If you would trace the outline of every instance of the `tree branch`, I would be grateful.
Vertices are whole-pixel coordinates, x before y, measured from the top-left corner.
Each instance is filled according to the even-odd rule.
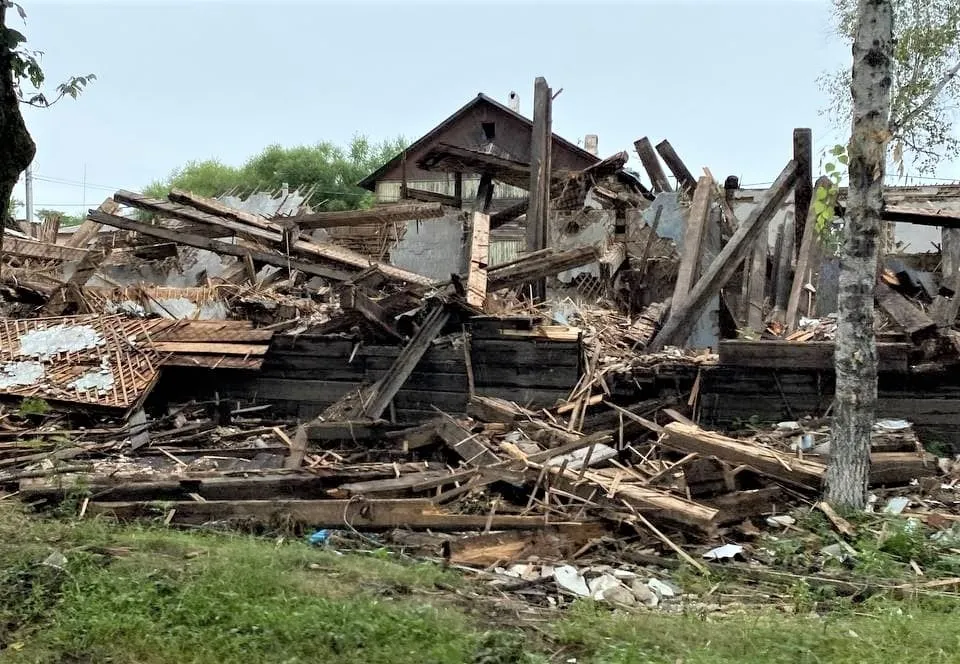
[[[933,104],[937,97],[956,76],[960,70],[960,61],[958,61],[942,78],[927,97],[919,104],[910,111],[905,114],[901,119],[890,123],[890,132],[895,135],[909,122],[927,109]]]

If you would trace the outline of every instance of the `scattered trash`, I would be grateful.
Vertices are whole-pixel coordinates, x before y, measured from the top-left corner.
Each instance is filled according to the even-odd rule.
[[[702,555],[705,559],[716,560],[730,559],[743,554],[744,550],[743,546],[735,544],[728,544],[715,548]]]

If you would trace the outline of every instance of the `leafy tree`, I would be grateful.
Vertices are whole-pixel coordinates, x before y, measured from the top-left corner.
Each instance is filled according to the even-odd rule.
[[[277,190],[285,183],[292,189],[313,190],[311,202],[314,208],[322,210],[342,210],[369,206],[373,202],[371,193],[356,186],[357,182],[407,147],[404,138],[373,144],[366,137],[357,135],[345,149],[329,142],[287,148],[277,145],[270,146],[251,158],[241,167],[228,166],[217,160],[193,161],[175,171],[165,180],[152,183],[145,191],[148,195],[163,198],[171,188],[184,189],[203,196],[217,196],[233,189],[247,194],[259,190]]]
[[[46,77],[39,63],[43,52],[27,49],[24,33],[7,26],[8,9],[15,9],[24,22],[27,15],[21,5],[10,0],[0,0],[0,201],[4,202],[6,214],[0,225],[0,247],[2,243],[3,230],[12,220],[9,214],[12,192],[21,174],[33,160],[36,150],[35,144],[26,127],[20,108],[21,104],[47,108],[66,97],[76,98],[87,85],[95,79],[95,75],[75,76],[57,86],[55,96],[50,100],[42,90]]]
[[[84,217],[72,215],[58,210],[46,209],[40,209],[34,214],[43,222],[55,217],[59,218],[59,223],[60,227],[74,226],[83,223]]]
[[[910,163],[920,172],[930,172],[942,160],[960,156],[960,139],[956,136],[953,112],[960,98],[960,2],[956,0],[892,0],[893,23],[897,28],[891,63],[891,116],[895,119],[890,123],[892,156],[902,176],[904,169],[904,154],[909,155]],[[851,71],[845,70],[823,77],[821,81],[832,100],[828,111],[840,123],[848,122],[852,112],[851,87]],[[853,42],[858,24],[858,0],[833,0],[836,32],[847,41]]]

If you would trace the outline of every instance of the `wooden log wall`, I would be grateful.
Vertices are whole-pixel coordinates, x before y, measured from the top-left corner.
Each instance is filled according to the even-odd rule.
[[[301,335],[276,335],[260,372],[172,368],[166,371],[153,396],[154,402],[182,401],[190,398],[207,400],[215,397],[273,404],[274,414],[310,420],[349,391],[382,378],[401,351],[401,346],[355,344],[352,340],[338,337]],[[473,333],[468,343],[476,394],[502,398],[537,407],[549,406],[566,397],[580,378],[580,342],[524,338],[504,338],[486,327]],[[464,414],[469,397],[468,369],[461,337],[433,346],[424,356],[393,401],[393,415],[399,423],[417,423],[436,416],[435,407],[451,414]],[[389,409],[383,418],[390,419]]]

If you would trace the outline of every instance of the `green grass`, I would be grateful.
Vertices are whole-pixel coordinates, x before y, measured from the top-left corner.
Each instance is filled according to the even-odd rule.
[[[6,502],[0,507],[0,662],[98,664],[358,662],[513,664],[577,660],[578,664],[650,663],[677,664],[735,663],[960,662],[960,613],[954,600],[897,601],[874,599],[858,605],[833,597],[829,602],[807,587],[781,588],[783,610],[742,608],[722,617],[615,611],[585,601],[564,612],[546,613],[539,622],[522,623],[515,612],[503,609],[488,589],[450,569],[381,552],[338,555],[297,541],[237,535],[191,533],[160,528],[114,526],[106,522],[30,518]],[[885,540],[898,557],[925,553],[914,540],[898,536]],[[54,551],[67,557],[62,570],[41,563]],[[675,577],[688,591],[697,587],[694,578]],[[827,607],[831,612],[817,617],[809,611]]]

